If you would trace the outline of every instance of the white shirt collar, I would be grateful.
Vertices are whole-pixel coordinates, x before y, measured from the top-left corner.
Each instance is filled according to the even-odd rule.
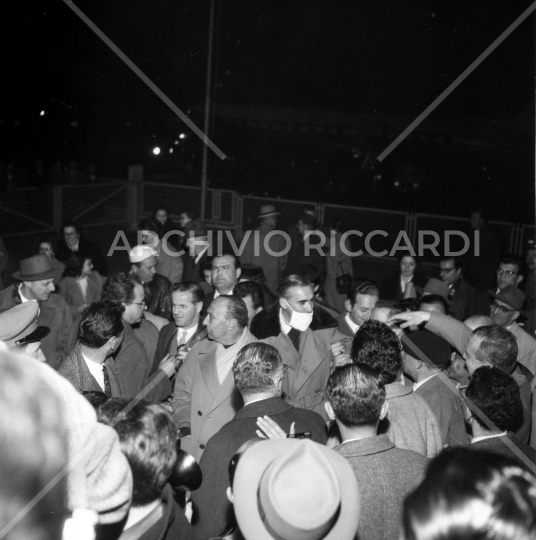
[[[496,434],[482,436],[473,438],[471,441],[471,444],[473,444],[480,441],[491,438],[495,438],[505,436],[507,435],[507,431],[504,431],[504,432]]]
[[[345,319],[350,328],[355,335],[357,331],[359,329],[359,325],[358,325],[351,319],[350,314],[349,312],[348,312],[345,317]]]
[[[91,374],[95,379],[101,388],[104,393],[105,390],[104,376],[103,369],[103,365],[95,362],[89,359],[82,354],[82,356]]]
[[[440,372],[439,372],[435,374],[422,380],[422,381],[414,383],[413,388],[413,392],[414,392],[421,386],[429,380],[438,375],[439,375]]]
[[[194,259],[194,263],[197,264],[200,259],[203,255],[208,249],[209,245],[205,245],[201,251],[196,255]]]
[[[280,307],[279,314],[279,319],[281,330],[287,336],[291,329],[291,327],[285,320],[282,311]]]
[[[186,330],[186,342],[188,342],[192,337],[194,335],[198,328],[199,322],[198,324]],[[178,326],[177,331],[177,343],[179,342],[183,334],[184,329]]]
[[[253,403],[254,403],[268,399],[272,399],[270,398],[258,398],[260,399],[255,399],[250,401],[246,404],[243,406],[245,407]]]
[[[23,283],[22,282],[19,286],[19,293],[21,300],[22,303],[25,303],[33,300],[31,300],[27,298],[23,295],[22,290]]]

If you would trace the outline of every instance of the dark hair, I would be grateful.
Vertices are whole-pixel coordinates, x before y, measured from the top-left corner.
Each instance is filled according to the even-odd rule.
[[[182,214],[186,214],[189,220],[195,220],[197,217],[197,213],[190,209],[186,209],[179,213]]]
[[[80,251],[72,253],[68,258],[66,262],[65,268],[62,275],[64,277],[70,277],[77,278],[81,276],[84,264],[86,260],[91,260],[90,256]]]
[[[167,206],[163,204],[160,203],[155,206],[154,207],[152,215],[156,218],[156,215],[159,210],[164,210],[169,216],[169,210]]]
[[[232,292],[244,299],[250,295],[252,302],[253,307],[256,311],[259,307],[264,309],[265,305],[264,293],[260,284],[254,281],[245,281],[237,284]]]
[[[413,258],[417,266],[418,266],[420,261],[419,257],[408,252],[403,252],[402,254],[398,255],[398,257],[397,258],[399,263],[401,262],[404,257],[409,257]]]
[[[402,366],[402,350],[400,342],[392,330],[385,324],[381,322],[373,320],[368,320],[358,329],[353,339],[351,351],[351,357],[353,362],[367,364],[378,372],[382,380],[383,384],[389,384],[394,382]]]
[[[212,256],[208,256],[202,258],[199,263],[200,265],[200,272],[202,273],[207,270],[211,271],[212,267],[212,261],[213,257]],[[203,277],[204,280],[204,274],[202,277]]]
[[[463,266],[463,262],[461,258],[460,257],[443,255],[439,258],[439,262],[444,262],[452,260],[454,264],[454,268],[457,269],[461,269]]]
[[[230,251],[221,251],[223,252],[217,254],[213,256],[212,260],[212,264],[214,263],[214,259],[227,256],[232,257],[234,261],[234,265],[235,269],[240,269],[241,265],[239,257],[232,252]]]
[[[375,305],[375,309],[389,309],[389,318],[397,314],[405,312],[406,308],[399,301],[393,300],[385,300],[379,299]]]
[[[476,359],[482,363],[488,363],[509,375],[514,371],[516,365],[518,353],[518,347],[516,339],[512,333],[502,327],[494,325],[480,327],[474,330],[472,335],[481,339],[480,345],[475,354]]]
[[[475,370],[466,389],[465,394],[468,406],[479,425],[484,429],[491,431],[490,421],[499,431],[517,431],[523,423],[523,410],[519,386],[513,378],[496,367],[483,366]]]
[[[38,242],[38,247],[39,247],[41,243],[49,243],[54,251],[55,246],[55,242],[53,239],[52,235],[46,234],[45,234],[41,236]]]
[[[124,329],[123,316],[124,308],[121,304],[107,301],[91,303],[82,313],[79,326],[78,337],[79,342],[88,347],[96,349],[102,347],[110,338],[119,336]]]
[[[427,304],[431,305],[435,304],[439,304],[443,306],[445,314],[449,314],[449,307],[447,302],[445,298],[438,294],[426,294],[420,298],[419,305],[423,304]]]
[[[424,482],[405,499],[403,514],[403,537],[407,540],[513,540],[532,540],[536,535],[536,477],[511,460],[499,455],[465,448],[458,448],[444,451],[430,463]]]
[[[82,390],[81,393],[89,402],[92,405],[97,413],[99,409],[105,402],[107,402],[109,398],[104,392],[100,391],[86,390]]]
[[[356,364],[348,364],[335,370],[329,378],[327,388],[327,395],[338,421],[348,428],[375,425],[379,422],[382,405],[385,401],[385,387],[377,371],[365,364],[358,363]]]
[[[289,291],[291,289],[295,287],[311,287],[313,290],[313,285],[305,277],[296,274],[292,274],[284,278],[278,286],[276,291],[276,295],[280,298],[285,298]]]
[[[500,258],[500,264],[508,264],[517,266],[518,275],[525,275],[525,261],[520,257],[514,254],[508,254]]]
[[[330,223],[330,228],[338,233],[343,233],[345,229],[345,224],[343,220],[337,216],[331,218]]]
[[[232,370],[235,384],[242,396],[277,391],[276,385],[278,381],[284,374],[284,366],[280,355],[277,349],[271,345],[260,342],[255,342],[244,346],[239,352],[234,362]]]
[[[65,221],[64,221],[61,227],[61,231],[62,235],[63,235],[65,228],[70,227],[74,228],[77,234],[81,236],[81,230],[80,226],[75,223],[71,220],[67,220]]]
[[[102,299],[108,301],[127,304],[133,301],[135,297],[135,289],[136,285],[142,285],[140,278],[135,274],[118,272],[110,275],[106,280],[103,286],[102,295]]]
[[[356,300],[358,294],[364,295],[375,296],[379,297],[379,289],[377,285],[371,281],[358,281],[354,282],[347,294],[347,300],[349,300],[352,306],[355,304]]]
[[[235,319],[237,322],[239,327],[243,328],[247,327],[249,321],[248,316],[247,307],[243,299],[237,295],[233,294],[234,295],[221,295],[222,298],[226,298],[228,300],[226,312],[226,319]]]
[[[205,298],[205,294],[203,290],[199,284],[191,281],[185,281],[174,284],[172,289],[172,293],[179,292],[190,292],[192,296],[192,303],[203,303]]]
[[[177,428],[172,416],[162,405],[140,401],[134,404],[128,400],[121,398],[114,398],[103,404],[99,412],[99,421],[113,427],[118,433],[122,451],[125,455],[131,468],[133,477],[133,489],[132,506],[137,507],[146,505],[158,499],[173,469],[177,458],[176,441]]]
[[[420,303],[419,299],[415,298],[406,298],[408,299],[403,299],[400,301],[400,305],[404,308],[405,311],[417,311]]]

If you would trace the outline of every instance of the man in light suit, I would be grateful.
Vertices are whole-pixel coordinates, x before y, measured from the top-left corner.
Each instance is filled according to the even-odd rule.
[[[175,419],[179,428],[181,439],[181,448],[193,455],[195,459],[199,460],[208,441],[220,428],[233,418],[236,413],[243,405],[243,400],[234,383],[232,371],[233,363],[242,347],[257,340],[248,330],[248,312],[244,302],[240,297],[221,295],[211,303],[205,322],[207,329],[208,340],[203,340],[197,344],[187,356],[177,375],[172,406]]]
[[[207,337],[207,331],[199,317],[202,309],[205,296],[200,284],[188,281],[174,285],[172,294],[174,322],[167,324],[160,332],[153,364],[153,370],[157,369],[160,362],[168,353],[175,357],[182,364],[187,354],[195,344]]]

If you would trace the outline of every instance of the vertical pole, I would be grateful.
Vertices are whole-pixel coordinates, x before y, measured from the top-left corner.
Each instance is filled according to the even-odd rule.
[[[205,104],[204,133],[209,138],[211,100],[212,80],[213,38],[214,24],[215,0],[210,0],[210,18],[209,25],[208,48],[207,71],[206,85]],[[201,205],[200,214],[201,220],[205,221],[205,214],[206,194],[208,174],[208,147],[205,143],[203,146],[202,163]]]

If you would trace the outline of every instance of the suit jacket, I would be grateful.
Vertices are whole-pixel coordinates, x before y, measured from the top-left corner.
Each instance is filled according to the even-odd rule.
[[[449,295],[449,299],[452,302],[449,307],[450,314],[456,319],[462,322],[474,314],[475,291],[474,287],[468,283],[463,276],[461,276],[454,284]]]
[[[217,342],[206,339],[196,344],[187,356],[183,365],[177,374],[172,405],[175,419],[179,428],[190,427],[191,431],[191,436],[181,439],[181,447],[199,460],[209,439],[224,425],[233,418],[236,413],[243,405],[242,397],[236,388],[231,369],[220,386],[218,378],[216,363]],[[256,338],[247,330],[247,343],[256,342]]]
[[[66,352],[65,348],[70,329],[73,322],[72,314],[67,304],[63,298],[57,294],[52,293],[47,301],[39,303],[40,309],[37,321],[38,325],[46,326],[50,328],[50,332],[46,337],[41,340],[42,345],[41,348],[48,364],[57,370],[63,361]],[[19,291],[19,283],[17,282],[0,292],[0,312],[12,308],[21,303]]]
[[[536,450],[528,445],[520,443],[514,435],[508,432],[508,435],[486,439],[473,443],[469,447],[470,449],[479,450],[501,455],[512,459],[519,465],[524,468],[529,470],[534,473],[534,468],[536,465]]]
[[[328,379],[331,373],[332,363],[331,345],[337,341],[350,342],[350,338],[340,333],[337,329],[337,321],[328,313],[320,307],[315,307],[311,324],[308,329],[300,333],[299,353],[290,339],[281,329],[279,318],[280,308],[278,302],[267,309],[260,312],[253,318],[250,327],[251,332],[260,340],[276,347],[280,353],[287,368],[283,382],[283,399],[294,406],[314,410],[328,420],[324,405],[326,398],[326,388]]]
[[[90,372],[80,350],[80,345],[78,344],[62,363],[58,371],[63,376],[72,383],[75,388],[80,392],[89,391],[95,391],[102,392],[104,391]],[[111,358],[107,358],[104,364],[106,366],[112,395],[111,398],[120,397],[124,397],[124,394],[119,377],[117,375]]]
[[[178,328],[173,321],[162,328],[160,332],[156,350],[153,361],[151,373],[154,373],[162,359],[170,352],[170,348],[173,341],[176,341],[178,330]],[[197,343],[207,337],[207,332],[206,327],[199,321],[196,331],[186,344],[187,349],[191,349]]]
[[[520,363],[530,370],[533,375],[536,375],[536,339],[529,334],[514,321],[509,329],[515,336],[518,346],[518,362]]]
[[[183,279],[183,262],[176,249],[170,244],[168,243],[164,246],[163,244],[160,248],[158,256],[158,262],[156,268],[157,273],[169,279],[169,280],[173,285],[182,281]]]
[[[169,320],[173,320],[172,311],[172,285],[169,279],[157,273],[153,277],[152,281],[148,283],[144,283],[145,299],[148,311],[153,314]]]
[[[445,371],[442,371],[417,388],[415,393],[421,396],[429,406],[436,417],[441,430],[443,443],[446,443],[451,419],[455,412],[461,409],[461,399],[454,382],[448,378]]]
[[[333,449],[348,460],[358,481],[361,498],[361,511],[358,529],[358,538],[365,540],[397,540],[402,526],[402,507],[404,499],[411,491],[417,487],[423,478],[428,461],[424,456],[415,452],[396,448],[384,434],[379,436],[343,443]]]
[[[355,334],[352,330],[348,324],[346,320],[347,311],[343,311],[345,312],[340,313],[338,317],[336,318],[338,325],[338,329],[340,333],[353,339],[355,335]]]
[[[140,394],[144,394],[142,399],[149,401],[159,402],[167,398],[171,392],[171,387],[168,376],[161,370],[157,370],[153,375],[150,375],[150,366],[144,346],[141,341],[137,338],[130,324],[125,322],[123,340],[114,357],[114,365],[118,376],[121,381],[122,387],[125,393],[124,397],[132,398]]]
[[[60,295],[68,304],[72,314],[73,318],[77,317],[79,313],[78,309],[81,305],[88,304],[101,300],[102,290],[104,279],[97,271],[93,271],[87,282],[87,287],[86,298],[82,295],[82,291],[78,283],[76,278],[68,276],[63,278],[58,285]]]
[[[380,298],[383,300],[396,300],[398,301],[403,299],[403,294],[400,283],[401,275],[400,270],[399,270],[385,277],[382,281],[380,287]],[[419,271],[415,271],[412,281],[416,287],[424,287],[428,279],[427,276]]]
[[[257,438],[256,431],[258,427],[256,423],[258,417],[267,415],[288,433],[292,422],[296,422],[296,432],[311,431],[311,440],[324,445],[327,438],[326,425],[321,416],[314,412],[292,407],[279,397],[272,397],[247,405],[238,411],[233,419],[224,426],[209,440],[200,462],[203,475],[203,483],[199,490],[191,494],[197,519],[194,523],[196,538],[202,540],[221,534],[233,517],[233,509],[226,496],[226,490],[229,485],[228,465],[233,456],[244,442]]]
[[[183,257],[183,281],[191,281],[197,283],[201,283],[204,281],[204,277],[201,274],[201,265],[203,261],[207,258],[206,252],[202,255],[197,263],[195,263],[195,256],[191,257],[187,248]]]

